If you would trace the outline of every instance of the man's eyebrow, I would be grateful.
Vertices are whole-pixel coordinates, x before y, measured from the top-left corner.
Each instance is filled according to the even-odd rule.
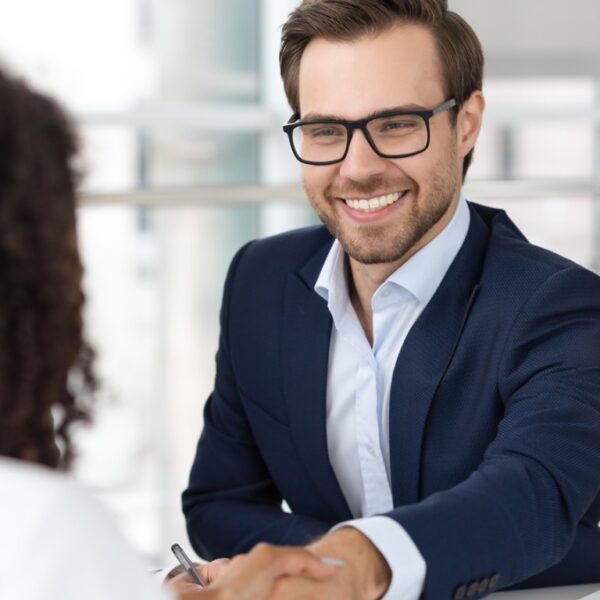
[[[370,118],[382,114],[397,112],[407,112],[428,110],[428,108],[417,104],[412,103],[406,105],[390,107],[385,107],[372,112],[361,118]],[[331,120],[338,121],[348,121],[354,119],[346,119],[338,115],[311,112],[300,117],[300,121],[327,121]]]

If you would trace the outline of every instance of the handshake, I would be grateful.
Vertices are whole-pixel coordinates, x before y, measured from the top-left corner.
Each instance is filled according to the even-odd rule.
[[[269,600],[301,598],[322,598],[343,597],[351,600],[380,598],[388,587],[391,575],[387,563],[367,538],[357,530],[349,527],[338,530],[303,548],[278,547],[263,543],[257,545],[247,554],[242,554],[230,559],[218,559],[204,565],[186,564],[186,557],[177,556],[183,566],[175,568],[167,575],[166,584],[182,600]]]

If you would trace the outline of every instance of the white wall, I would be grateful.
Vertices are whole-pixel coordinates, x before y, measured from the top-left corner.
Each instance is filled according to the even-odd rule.
[[[504,75],[514,74],[545,75],[600,75],[600,2],[596,0],[571,0],[567,2],[559,0],[450,0],[449,7],[463,16],[478,34],[484,47],[489,73]]]

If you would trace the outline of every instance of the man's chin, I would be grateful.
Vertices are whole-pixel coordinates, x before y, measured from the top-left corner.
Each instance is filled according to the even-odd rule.
[[[401,259],[407,253],[404,248],[385,249],[363,248],[358,248],[352,244],[346,244],[340,239],[340,243],[346,254],[356,262],[366,265],[387,264],[395,262]]]
[[[396,239],[393,244],[389,239],[387,246],[382,243],[382,239],[390,234],[386,227],[373,225],[360,227],[361,231],[350,231],[337,219],[320,211],[318,215],[322,222],[328,230],[340,243],[344,252],[356,262],[367,265],[388,264],[399,260],[411,249],[412,243]]]
[[[359,255],[347,253],[355,262],[365,265],[383,265],[390,264],[396,262],[400,260],[404,254],[400,255]]]

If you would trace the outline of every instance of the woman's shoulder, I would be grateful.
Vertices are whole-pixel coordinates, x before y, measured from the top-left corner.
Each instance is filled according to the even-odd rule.
[[[0,597],[37,598],[39,590],[53,590],[42,597],[71,598],[126,598],[139,597],[160,599],[165,597],[144,573],[143,565],[127,545],[106,508],[69,475],[19,461],[0,459],[0,505],[0,529],[3,533],[3,543],[0,547]],[[36,566],[34,578],[27,578],[25,572],[34,557],[44,556],[43,569]],[[19,596],[3,594],[5,584],[10,591],[11,585],[19,587]]]
[[[53,470],[47,467],[20,460],[11,459],[2,457],[0,461],[0,495],[5,505],[13,498],[17,503],[14,507],[15,511],[21,506],[27,505],[30,510],[36,505],[46,505],[52,501],[56,495],[69,494],[78,487],[68,475]]]

